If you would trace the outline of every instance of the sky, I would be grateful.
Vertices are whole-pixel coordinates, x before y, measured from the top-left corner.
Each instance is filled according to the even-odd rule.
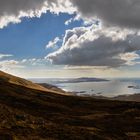
[[[0,70],[25,78],[64,78],[87,77],[140,77],[140,19],[139,15],[140,11],[140,0],[105,0],[107,1],[99,0],[27,0],[29,1],[21,0],[6,0],[4,1],[0,0]]]

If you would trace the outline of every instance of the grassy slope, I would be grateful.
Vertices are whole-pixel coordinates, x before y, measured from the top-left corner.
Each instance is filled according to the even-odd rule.
[[[135,101],[140,102],[140,92],[139,94],[127,95],[122,95],[112,98],[114,100],[129,101]]]
[[[7,82],[13,84],[18,85],[32,89],[34,89],[48,92],[52,92],[53,93],[55,91],[55,93],[60,94],[68,95],[68,93],[62,92],[64,93],[60,92],[60,90],[57,91],[57,90],[53,90],[53,88],[51,89],[48,84],[48,87],[46,83],[46,86],[41,86],[43,85],[37,84],[32,82],[19,77],[14,76],[1,71],[0,72],[0,82]]]
[[[53,140],[94,140],[102,139],[113,140],[121,140],[128,139],[133,140],[140,139],[140,103],[132,102],[124,102],[103,100],[99,100],[91,98],[59,95],[51,92],[46,92],[39,90],[28,88],[24,86],[18,85],[13,84],[5,81],[5,82],[1,80],[0,83],[0,140],[7,139],[8,140],[13,139],[18,140],[48,140],[46,139]]]

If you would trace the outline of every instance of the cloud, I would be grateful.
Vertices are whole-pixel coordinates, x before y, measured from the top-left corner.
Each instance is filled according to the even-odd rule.
[[[54,40],[50,41],[49,42],[46,46],[46,49],[50,48],[54,48],[58,46],[56,45],[62,40],[58,37],[57,36]]]
[[[59,12],[72,14],[76,12],[77,16],[83,18],[85,22],[90,22],[96,19],[100,19],[104,25],[109,26],[113,26],[124,27],[129,28],[127,27],[136,28],[140,28],[140,20],[139,16],[140,10],[140,1],[138,0],[104,0],[106,1],[100,0],[25,0],[6,0],[2,1],[2,0],[0,2],[0,28],[2,28],[6,26],[10,23],[17,23],[21,22],[21,18],[24,17],[28,17],[30,18],[35,17],[39,17],[43,14],[41,13],[45,13],[48,11],[57,14],[61,13]],[[75,19],[71,19],[65,23],[66,25],[73,21]]]
[[[42,64],[43,63],[44,65],[45,61],[46,60],[39,58],[41,59],[33,58],[29,59],[17,60],[11,59],[7,59],[7,57],[10,57],[14,55],[6,54],[0,54],[0,70],[6,70],[15,69],[19,69],[23,68],[22,69],[28,66],[37,66]]]
[[[72,18],[68,19],[70,20],[65,21],[65,25],[68,25],[74,21],[74,19]]]
[[[19,67],[18,63],[19,65],[19,62],[15,60],[8,60],[7,58],[14,56],[11,54],[0,54],[0,70],[7,70],[15,67]]]
[[[66,20],[64,24],[67,25],[68,25],[75,21],[79,21],[81,18],[79,14],[76,14],[75,16],[67,20]]]
[[[130,53],[120,54],[121,59],[126,60],[128,65],[132,65],[139,64],[139,62],[134,61],[140,59],[140,57],[136,52],[132,52]]]
[[[0,54],[0,59],[2,59],[6,57],[10,57],[14,55],[8,54]]]
[[[2,28],[6,26],[10,23],[17,23],[21,22],[21,18],[24,17],[32,18],[33,17],[39,17],[43,14],[41,13],[46,13],[48,11],[52,12],[56,14],[57,14],[61,12],[66,12],[70,14],[74,12],[75,10],[75,9],[69,1],[59,0],[6,0],[2,1],[2,0],[0,2],[0,28]]]
[[[4,70],[5,71],[10,70],[25,69],[28,67],[32,68],[36,68],[37,67],[38,69],[38,66],[45,66],[47,62],[46,61],[43,57],[43,59],[41,58],[36,58],[26,59],[18,60],[10,59],[10,60],[6,58],[14,55],[10,55],[6,54],[8,55],[4,54],[6,55],[1,54],[0,57],[0,70]]]
[[[3,71],[9,70],[15,68],[19,68],[20,67],[21,69],[21,66],[17,64],[20,62],[13,60],[2,60],[4,61],[0,61],[0,70],[5,70]]]
[[[139,17],[140,9],[140,1],[138,0],[104,0],[106,1],[100,0],[71,0],[71,1],[75,7],[76,6],[78,10],[77,11],[85,18],[89,19],[94,18],[101,19],[102,22],[106,25],[111,26],[128,27],[136,28],[140,28],[140,15]]]
[[[135,28],[140,29],[140,20],[139,16],[140,10],[140,1],[138,0],[101,0],[30,0],[26,1],[22,0],[5,0],[0,2],[0,29],[6,26],[10,23],[19,23],[24,16],[29,18],[36,17],[40,17],[44,13],[48,11],[57,14],[61,12],[71,14],[77,14],[74,18],[69,20],[64,23],[67,24],[75,20],[83,19],[87,27],[78,27],[71,30],[67,30],[65,34],[61,48],[57,51],[48,55],[46,58],[47,59],[51,60],[53,64],[61,65],[78,66],[85,66],[118,67],[126,65],[135,64],[134,60],[135,61],[139,56],[137,52],[140,48],[140,35],[139,31],[136,32]],[[50,48],[57,45],[59,38],[55,38],[54,40],[49,42],[46,48]],[[29,63],[36,64],[37,60],[25,60],[21,63]],[[5,55],[0,54],[0,59],[5,57],[10,57]],[[98,25],[101,20],[103,26]],[[95,23],[92,25],[90,24]]]
[[[20,63],[20,64],[24,66],[28,66],[32,67],[35,66],[33,67],[40,66],[45,66],[46,64],[46,60],[43,58],[32,58],[30,59],[24,59],[18,62]]]
[[[139,32],[137,33],[133,31],[125,29],[115,28],[98,28],[94,25],[86,27],[78,27],[71,30],[67,30],[64,38],[62,47],[60,49],[53,53],[50,54],[45,58],[51,60],[53,64],[60,65],[81,66],[101,66],[114,67],[118,67],[126,65],[129,65],[131,61],[133,61],[137,58],[138,54],[135,53],[139,50],[140,50],[140,37]]]

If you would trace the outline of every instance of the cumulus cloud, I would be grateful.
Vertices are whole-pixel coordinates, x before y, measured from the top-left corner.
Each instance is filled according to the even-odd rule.
[[[129,62],[134,60],[138,54],[135,54],[135,56],[134,56],[134,52],[140,50],[140,34],[133,31],[125,29],[121,30],[120,28],[95,28],[95,24],[91,26],[85,27],[78,27],[71,30],[66,31],[62,47],[60,49],[53,53],[49,54],[46,58],[52,61],[53,64],[62,65],[83,66],[101,66],[114,67],[118,67],[130,64],[131,63]],[[131,56],[131,59],[125,59],[129,57],[130,58]],[[132,55],[133,52],[133,56]]]
[[[140,29],[140,20],[139,16],[140,10],[140,0],[104,0],[27,0],[29,1],[21,0],[5,0],[0,2],[0,29],[6,26],[10,23],[17,23],[21,22],[22,17],[26,17],[30,18],[35,17],[40,17],[44,13],[48,11],[57,14],[61,12],[71,14],[76,13],[76,17],[69,20],[64,23],[68,24],[75,20],[83,18],[84,22],[88,26],[75,28],[71,30],[67,30],[63,40],[63,44],[59,50],[53,53],[49,54],[46,58],[51,60],[55,64],[61,65],[84,66],[97,66],[118,67],[126,65],[134,64],[135,59],[138,59],[139,55],[137,53],[138,50],[140,50],[140,33],[135,31],[134,32],[134,28]],[[52,41],[50,41],[46,47],[49,48],[56,46],[60,39],[56,38]],[[104,26],[99,27],[99,21],[101,21]],[[0,58],[9,57],[0,55]],[[32,60],[32,64],[36,62],[36,60]],[[25,59],[23,63],[27,62]],[[94,25],[90,24],[94,23]],[[124,29],[121,27],[125,27]]]
[[[30,66],[30,67],[43,66],[47,63],[45,59],[43,58],[35,58],[25,59],[19,60],[9,59],[8,57],[14,56],[10,54],[0,54],[0,70],[4,70],[5,71],[13,69],[22,69],[27,67]]]
[[[65,21],[65,25],[68,25],[75,21],[79,21],[81,18],[79,14],[76,14],[75,16]],[[89,24],[89,19],[88,22]],[[87,21],[87,20],[86,19],[86,21]],[[93,22],[92,21],[92,23],[93,23]]]
[[[8,54],[0,54],[0,70],[6,70],[10,69],[14,67],[20,67],[18,66],[19,62],[15,60],[9,60],[6,58],[11,57],[14,55]]]
[[[5,70],[3,71],[8,70],[13,68],[22,67],[18,65],[18,61],[12,60],[2,60],[4,61],[0,61],[0,70]]]
[[[46,49],[50,48],[54,48],[58,46],[56,45],[62,40],[58,37],[57,36],[54,40],[50,41],[49,42],[46,46]]]
[[[101,19],[102,22],[107,25],[115,26],[119,26],[136,28],[140,28],[140,15],[139,17],[140,9],[140,1],[138,0],[101,0],[71,0],[71,1],[75,7],[76,6],[78,10],[77,11],[84,17],[88,19],[91,18],[97,18]]]
[[[35,17],[35,16],[40,17],[42,13],[46,13],[48,11],[52,12],[57,14],[61,12],[66,13],[72,14],[75,13],[78,15],[77,17],[81,16],[85,21],[85,22],[90,21],[90,23],[94,19],[100,19],[103,23],[104,25],[113,26],[127,27],[138,28],[140,27],[140,20],[139,16],[140,10],[140,1],[138,0],[104,0],[106,1],[100,0],[27,0],[6,0],[2,1],[2,0],[0,2],[0,28],[2,28],[7,25],[11,22],[13,23],[17,23],[21,22],[21,18],[24,17],[30,17],[28,18]],[[73,21],[75,19],[71,19],[65,22],[66,25]]]
[[[44,59],[40,58],[33,58],[29,59],[24,59],[18,62],[22,65],[25,66],[38,66],[45,65],[46,64],[46,60],[43,58]]]
[[[36,17],[40,17],[42,13],[46,13],[48,11],[58,14],[58,13],[63,12],[63,13],[66,12],[70,14],[74,12],[75,10],[75,9],[69,1],[69,0],[66,1],[62,0],[6,0],[2,1],[2,0],[0,2],[0,28],[2,28],[6,26],[10,23],[17,23],[21,22],[21,18],[24,17],[30,17],[28,18]]]
[[[122,60],[126,60],[128,65],[133,65],[138,63],[140,62],[135,62],[135,60],[140,59],[140,56],[135,52],[130,52],[132,53],[128,53],[120,54],[120,56]]]
[[[74,18],[70,18],[69,20],[65,21],[65,25],[68,25],[73,22]]]

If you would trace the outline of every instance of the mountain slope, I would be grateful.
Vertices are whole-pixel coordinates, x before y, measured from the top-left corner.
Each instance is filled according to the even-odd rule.
[[[120,95],[113,98],[111,99],[114,100],[127,101],[135,101],[140,102],[140,94],[133,94],[131,95]]]
[[[7,82],[13,84],[18,85],[32,89],[41,90],[41,91],[54,92],[54,90],[51,89],[44,86],[42,86],[38,84],[32,82],[24,79],[22,78],[17,77],[6,73],[1,71],[0,72],[0,83],[2,81],[3,82]],[[62,94],[69,94],[64,92],[59,92],[59,89],[58,91],[55,89],[55,93]]]
[[[4,79],[11,78],[7,74],[0,76],[0,136],[0,140],[63,140],[94,140],[125,140],[123,139],[140,140],[140,103],[132,102],[126,102],[103,100],[99,99],[95,99],[87,97],[67,96],[48,91],[38,90],[34,88],[30,88],[21,84],[16,84],[10,81]],[[17,83],[18,77],[13,77]]]

